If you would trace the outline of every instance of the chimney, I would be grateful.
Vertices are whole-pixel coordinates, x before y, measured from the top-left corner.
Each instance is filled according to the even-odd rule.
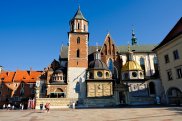
[[[3,70],[3,67],[1,65],[0,68],[0,74]]]

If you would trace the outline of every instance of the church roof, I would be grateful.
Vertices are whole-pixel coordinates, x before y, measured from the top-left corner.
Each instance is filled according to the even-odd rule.
[[[127,61],[122,68],[122,71],[129,71],[138,70],[142,70],[141,66],[135,61],[131,60],[132,61]]]
[[[136,52],[152,52],[152,50],[157,46],[155,45],[133,45],[135,46],[130,46],[131,51]],[[62,46],[60,54],[61,59],[67,59],[68,57],[68,46]],[[125,46],[117,46],[118,50],[120,53],[124,53],[128,52],[128,47],[127,45]],[[88,51],[88,55],[92,54],[92,53],[96,52],[97,46],[89,46]],[[101,46],[98,46],[99,51],[101,48]]]
[[[79,7],[76,13],[72,19],[72,20],[77,19],[82,19],[87,21],[83,15],[80,9],[80,7]]]
[[[99,69],[104,70],[108,70],[107,65],[105,63],[98,59],[96,59],[94,60],[89,63],[89,68],[92,69],[98,69],[101,70]]]
[[[152,50],[157,46],[155,45],[132,45],[134,46],[130,46],[130,50],[133,52],[152,52]],[[122,53],[128,52],[128,46],[117,46],[119,52]]]

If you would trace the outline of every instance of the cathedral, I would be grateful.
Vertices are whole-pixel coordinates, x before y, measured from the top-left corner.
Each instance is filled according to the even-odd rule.
[[[89,37],[88,20],[84,16],[81,11],[79,6],[77,11],[73,17],[69,22],[70,31],[68,33],[68,46],[61,46],[60,54],[58,60],[54,60],[47,68],[45,68],[41,75],[36,82],[36,88],[35,92],[36,102],[37,109],[41,102],[42,103],[50,102],[52,108],[70,107],[71,103],[75,102],[78,107],[100,107],[122,105],[155,104],[158,98],[158,103],[162,100],[163,92],[160,79],[159,78],[158,63],[156,55],[152,50],[155,48],[155,45],[138,45],[134,30],[132,30],[131,45],[123,46],[119,46],[115,44],[109,32],[107,35],[101,46],[98,45],[94,46],[89,46]]]

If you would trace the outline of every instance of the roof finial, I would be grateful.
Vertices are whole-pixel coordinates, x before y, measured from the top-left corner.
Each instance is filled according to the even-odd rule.
[[[98,53],[98,42],[96,42],[96,50]]]
[[[137,45],[137,39],[134,32],[134,25],[132,25],[132,40],[131,38],[132,42],[132,45]]]
[[[80,11],[80,4],[78,2],[78,8]]]
[[[128,52],[132,51],[130,49],[130,44],[128,44]]]
[[[101,57],[98,47],[98,42],[96,42],[96,48],[95,59],[99,59],[100,61]]]

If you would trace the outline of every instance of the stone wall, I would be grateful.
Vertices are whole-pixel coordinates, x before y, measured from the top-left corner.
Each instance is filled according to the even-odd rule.
[[[71,103],[71,102],[76,101],[74,102],[78,101],[76,99],[62,98],[37,98],[36,101],[36,108],[34,109],[40,109],[40,105],[42,102],[45,106],[46,103],[50,103],[50,108],[54,109],[57,108],[69,108]]]
[[[155,104],[156,102],[156,101],[155,97],[130,97],[130,101],[129,99],[131,105],[138,105],[151,104]]]

